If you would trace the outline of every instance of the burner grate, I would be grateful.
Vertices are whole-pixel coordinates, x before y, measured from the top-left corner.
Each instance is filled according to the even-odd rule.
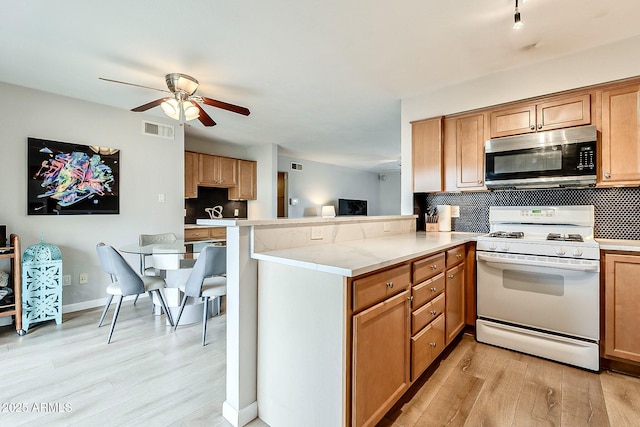
[[[553,233],[548,233],[547,240],[559,241],[580,242],[584,242],[583,237],[579,234],[565,234]]]
[[[524,237],[524,233],[522,232],[513,232],[497,231],[489,234],[489,237],[504,238],[509,238],[520,239]]]

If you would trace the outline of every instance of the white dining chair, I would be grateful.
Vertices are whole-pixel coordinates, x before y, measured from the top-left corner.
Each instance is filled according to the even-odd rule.
[[[204,346],[206,341],[206,328],[209,310],[209,300],[212,298],[217,298],[217,305],[218,314],[220,313],[221,297],[226,295],[226,257],[227,259],[226,247],[222,246],[207,246],[200,253],[196,261],[192,271],[184,284],[180,286],[180,290],[184,293],[179,313],[175,322],[174,330],[176,330],[186,304],[188,298],[202,298],[204,303],[203,306],[202,345]]]
[[[166,286],[166,282],[162,277],[148,276],[139,276],[135,271],[113,247],[100,242],[96,247],[99,260],[103,270],[110,275],[111,281],[106,291],[109,295],[97,327],[101,326],[114,296],[119,296],[111,325],[107,343],[110,343],[122,302],[123,298],[130,295],[139,295],[146,292],[151,294],[155,292],[162,305],[171,326],[174,325],[170,312],[167,308],[164,298],[160,290]]]

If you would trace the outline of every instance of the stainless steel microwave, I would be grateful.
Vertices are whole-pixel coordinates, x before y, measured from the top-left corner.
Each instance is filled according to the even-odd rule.
[[[595,126],[585,126],[488,140],[485,144],[485,183],[488,188],[528,188],[577,187],[593,186],[596,182],[597,153],[596,149],[597,133]]]

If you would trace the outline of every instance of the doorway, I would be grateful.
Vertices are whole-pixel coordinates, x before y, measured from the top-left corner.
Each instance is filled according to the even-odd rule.
[[[288,217],[288,206],[287,201],[288,185],[288,173],[279,171],[277,177],[277,218],[284,218]]]

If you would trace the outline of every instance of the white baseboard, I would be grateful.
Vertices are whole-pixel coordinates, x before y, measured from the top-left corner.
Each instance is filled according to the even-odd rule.
[[[257,401],[252,402],[252,403],[238,411],[229,404],[226,400],[223,404],[223,414],[224,418],[228,421],[235,427],[240,427],[244,426],[250,422],[258,417],[258,406]]]
[[[62,307],[63,314],[68,313],[99,307],[102,307],[106,304],[108,297],[104,297],[104,298],[77,303],[67,304]],[[139,296],[139,298],[148,298],[148,294],[144,293]],[[135,296],[125,297],[125,300],[131,299],[131,300],[135,299]]]

